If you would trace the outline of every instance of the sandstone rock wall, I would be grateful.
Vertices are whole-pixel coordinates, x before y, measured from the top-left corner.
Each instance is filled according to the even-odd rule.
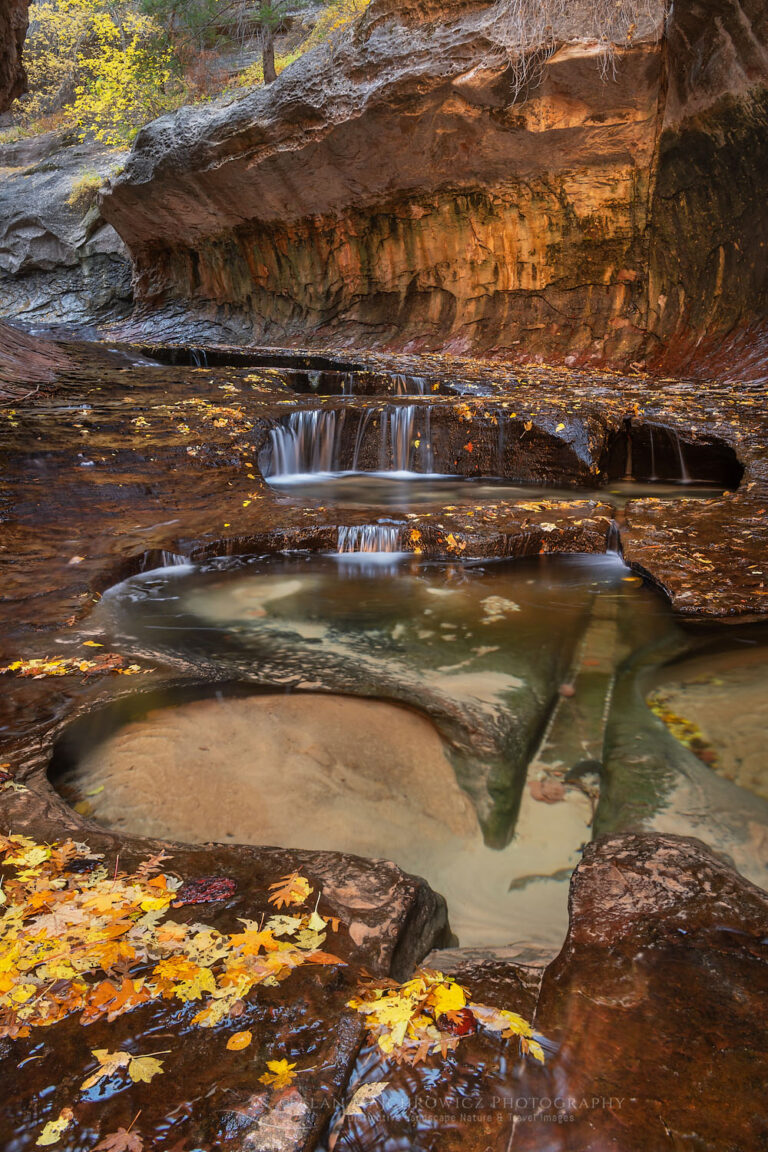
[[[22,48],[28,24],[28,0],[4,0],[0,7],[0,113],[8,108],[13,100],[26,89],[26,76],[22,62]]]
[[[669,370],[684,369],[695,361],[705,366],[724,339],[734,347],[735,359],[745,366],[751,345],[763,343],[768,313],[768,61],[768,9],[761,0],[691,0],[676,6],[668,33],[667,91],[659,148],[651,221],[648,328],[661,342],[661,360]]]
[[[119,164],[124,155],[91,143],[76,143],[55,132],[0,147],[0,169],[4,170],[0,187],[0,309],[6,318],[18,318],[27,323],[94,324],[126,314],[132,301],[130,264],[123,244],[111,225],[106,224],[88,195],[73,201],[83,180],[96,183]]]
[[[764,265],[759,248],[768,218],[761,208],[768,144],[764,80],[768,73],[766,16],[757,0],[679,0],[666,27],[643,26],[608,67],[577,17],[555,30],[559,46],[517,98],[514,70],[494,40],[493,6],[481,0],[398,4],[374,0],[349,44],[305,58],[270,87],[235,102],[183,110],[147,126],[102,209],[132,250],[138,299],[152,308],[185,302],[242,325],[256,341],[341,343],[626,363],[652,353],[658,361],[711,331],[717,337],[764,314]]]
[[[14,399],[36,389],[40,384],[52,379],[55,367],[64,367],[67,360],[50,345],[35,340],[0,322],[0,402]],[[0,7],[0,111],[4,111],[25,88],[26,78],[21,59],[21,52],[27,26],[27,0],[4,0]]]

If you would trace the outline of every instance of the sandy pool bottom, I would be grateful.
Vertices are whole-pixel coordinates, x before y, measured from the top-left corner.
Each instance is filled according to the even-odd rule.
[[[669,711],[695,727],[712,753],[707,762],[719,775],[768,800],[768,757],[766,753],[766,733],[768,729],[768,647],[761,645],[711,656],[702,656],[668,668],[658,678],[655,694]]]
[[[497,946],[523,942],[550,949],[559,949],[567,927],[568,871],[578,863],[580,847],[589,837],[590,804],[580,791],[568,792],[560,804],[537,803],[526,789],[515,839],[503,852],[485,847],[472,803],[458,785],[440,735],[429,720],[402,706],[351,697],[299,693],[203,700],[153,711],[87,752],[61,786],[69,799],[87,800],[96,822],[125,832],[191,843],[214,841],[335,851],[393,860],[406,871],[423,877],[447,899],[451,925],[463,946]]]

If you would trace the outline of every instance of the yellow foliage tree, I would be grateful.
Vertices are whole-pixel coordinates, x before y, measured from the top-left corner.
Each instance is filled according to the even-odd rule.
[[[173,54],[164,30],[156,19],[139,11],[133,0],[41,0],[35,6],[25,53],[31,93],[21,100],[22,118],[28,126],[63,106],[67,108],[67,119],[76,123],[83,137],[91,133],[108,146],[127,145],[142,124],[182,102],[183,90],[175,75]]]

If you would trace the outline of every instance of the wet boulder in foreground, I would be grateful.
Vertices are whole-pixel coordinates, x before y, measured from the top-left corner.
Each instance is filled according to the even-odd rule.
[[[545,1051],[544,1066],[481,1026],[444,1060],[432,1055],[421,1063],[392,1065],[371,1046],[363,1051],[348,1092],[374,1092],[363,1116],[348,1113],[338,1134],[335,1152],[376,1152],[388,1148],[425,1152],[645,1152],[671,1148],[723,1152],[764,1147],[768,1126],[760,1101],[766,1070],[768,983],[768,895],[746,881],[696,839],[648,834],[606,838],[588,847],[571,883],[570,930],[560,955],[544,971],[490,950],[487,955],[434,952],[426,962],[449,972],[474,1001],[499,1003],[530,1019]],[[459,1013],[454,1028],[468,1030]]]
[[[545,1141],[539,1125],[522,1125],[514,1149],[643,1152],[650,1148],[757,1149],[768,1139],[768,1123],[759,1102],[766,1073],[768,985],[768,894],[749,883],[697,840],[673,836],[631,835],[606,839],[589,846],[571,884],[569,933],[563,950],[544,975],[535,1026],[557,1045],[557,1052],[531,1082],[531,1095],[576,1099],[570,1123],[551,1127]]]

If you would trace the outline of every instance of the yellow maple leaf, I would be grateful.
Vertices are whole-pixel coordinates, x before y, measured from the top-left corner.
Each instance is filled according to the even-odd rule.
[[[464,989],[457,983],[452,982],[438,985],[432,989],[428,998],[428,1002],[432,1007],[436,1018],[447,1012],[455,1011],[466,1006],[467,1000]]]
[[[267,1061],[268,1072],[259,1077],[260,1082],[273,1087],[278,1088],[287,1087],[293,1082],[297,1074],[292,1070],[296,1067],[295,1063],[291,1064],[285,1059],[275,1061]]]
[[[134,1083],[139,1082],[144,1082],[148,1083],[152,1080],[154,1076],[163,1073],[162,1062],[151,1056],[144,1056],[131,1058],[128,1068],[128,1073],[130,1078]]]
[[[88,1077],[81,1085],[81,1091],[85,1091],[94,1086],[102,1080],[111,1076],[120,1069],[128,1066],[131,1059],[131,1054],[123,1051],[117,1051],[111,1052],[106,1049],[92,1050],[92,1054],[98,1062],[99,1066],[97,1070]]]

